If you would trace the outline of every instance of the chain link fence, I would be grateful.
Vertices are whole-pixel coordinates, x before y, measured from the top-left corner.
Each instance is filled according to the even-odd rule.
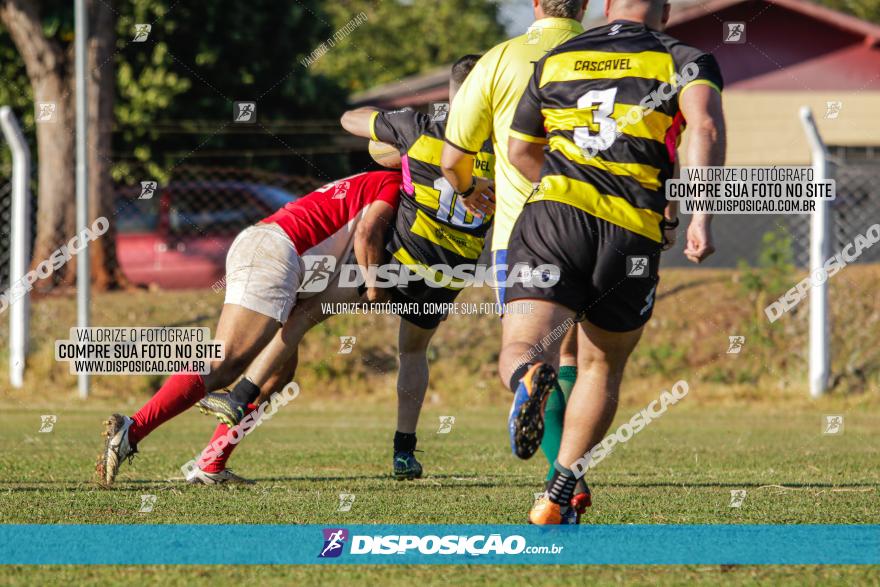
[[[223,277],[226,251],[238,232],[269,214],[287,202],[326,183],[323,179],[231,167],[190,167],[178,167],[166,182],[153,185],[117,185],[111,220],[116,227],[117,261],[124,275],[134,284],[164,288],[209,288]],[[702,266],[732,269],[743,261],[753,266],[758,262],[764,234],[775,231],[789,239],[793,264],[802,268],[809,264],[810,215],[719,215],[713,225],[717,252]],[[838,251],[880,218],[880,160],[852,161],[839,160],[834,168],[837,185],[837,198],[832,204],[832,254]],[[0,180],[0,283],[3,289],[9,286],[11,190],[10,179],[6,173]],[[683,217],[678,246],[664,254],[663,263],[665,267],[694,267],[681,254],[687,217]],[[880,247],[865,250],[856,262],[863,263],[880,262]],[[34,234],[38,210],[31,214]]]
[[[169,289],[210,287],[224,278],[226,252],[237,234],[245,228],[259,221],[287,203],[325,183],[313,177],[293,176],[252,169],[217,167],[181,167],[164,183],[146,181],[136,185],[119,185],[117,189],[113,221],[116,228],[117,261],[123,273],[131,283]]]
[[[9,285],[10,255],[11,219],[12,185],[9,176],[4,176],[0,181],[0,290],[5,290]]]
[[[170,288],[189,287],[209,287],[224,274],[225,253],[238,232],[273,212],[287,202],[322,185],[325,181],[311,177],[286,175],[259,170],[219,167],[183,167],[176,170],[166,183],[155,185],[116,185],[114,206],[105,214],[116,229],[116,264],[133,284]],[[0,290],[9,288],[12,187],[10,174],[6,169],[0,179]],[[32,189],[31,238],[31,254],[37,225],[36,191]],[[58,230],[58,246],[65,244],[72,237]]]

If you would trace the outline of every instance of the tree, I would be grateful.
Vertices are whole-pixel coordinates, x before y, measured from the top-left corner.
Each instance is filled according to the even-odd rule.
[[[231,120],[232,100],[259,97],[264,113],[291,113],[298,119],[337,113],[346,97],[335,83],[303,71],[298,61],[326,36],[328,27],[313,16],[320,11],[315,0],[306,0],[282,7],[272,0],[252,0],[249,4],[228,0],[190,5],[172,0],[134,0],[116,5],[110,0],[89,1],[89,199],[92,219],[102,215],[111,219],[109,232],[90,244],[93,283],[100,290],[127,284],[115,257],[114,178],[130,182],[145,179],[167,180],[172,170],[186,159],[167,152],[195,152],[203,143],[190,136],[167,139],[156,131],[156,122],[207,119],[218,129]],[[73,16],[71,0],[0,0],[0,76],[0,102],[18,108],[28,137],[36,143],[38,213],[32,263],[37,265],[76,233],[75,221]],[[40,285],[69,284],[75,282],[75,258]],[[54,123],[35,123],[34,108],[40,102],[55,103]],[[152,28],[146,42],[132,43],[135,24],[150,23]],[[242,137],[217,135],[210,141],[241,147]],[[8,153],[1,154],[0,163],[8,170]],[[273,43],[270,51],[262,39]]]
[[[505,31],[499,22],[497,3],[490,0],[447,0],[429,3],[404,0],[342,0],[326,3],[322,9],[329,15],[334,30],[340,30],[362,11],[368,20],[338,42],[315,62],[314,69],[334,79],[351,92],[358,92],[383,83],[395,81],[403,77],[452,63],[464,54],[484,52],[505,38]]]
[[[72,86],[72,43],[61,43],[57,33],[65,28],[60,21],[53,22],[44,30],[37,2],[26,0],[3,0],[0,4],[0,18],[15,45],[27,72],[34,101],[37,105],[41,103],[54,104],[54,112],[46,111],[46,116],[54,118],[53,122],[40,122],[36,126],[37,154],[39,185],[37,198],[38,214],[32,262],[36,264],[49,257],[60,243],[59,235],[73,235],[75,231],[75,218],[72,212],[74,197],[74,110]],[[67,282],[72,281],[72,272],[67,272]],[[56,279],[64,277],[63,269]]]
[[[880,0],[819,0],[819,3],[834,9],[880,25]]]
[[[285,120],[311,121],[322,118],[337,118],[347,95],[336,83],[302,66],[299,61],[332,32],[316,0],[280,3],[275,0],[218,0],[206,3],[171,2],[173,10],[167,11],[167,1],[135,0],[131,14],[124,10],[120,18],[128,23],[157,21],[146,45],[151,52],[136,44],[120,49],[115,172],[116,179],[132,180],[149,178],[163,182],[170,179],[174,172],[208,150],[246,150],[262,144],[282,149],[310,146],[313,137],[280,138],[270,134],[270,121]],[[256,100],[259,124],[244,130],[231,125],[233,101]]]
[[[70,11],[71,3],[49,2],[45,4],[29,0],[1,0],[0,18],[16,48],[26,71],[35,106],[39,109],[50,103],[50,111],[44,111],[52,121],[36,121],[37,163],[38,167],[37,218],[32,267],[48,259],[57,248],[76,234],[75,213],[75,94],[73,30]],[[90,221],[111,214],[113,203],[110,171],[113,117],[114,79],[112,60],[115,35],[111,0],[100,0],[89,4],[89,30],[87,64],[87,107]],[[126,285],[126,281],[115,258],[115,230],[112,222],[104,237],[91,242],[89,249],[93,263],[92,280],[99,289]],[[75,283],[76,257],[53,274],[50,283]]]

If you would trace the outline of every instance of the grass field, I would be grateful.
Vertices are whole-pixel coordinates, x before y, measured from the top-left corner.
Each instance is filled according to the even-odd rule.
[[[540,456],[526,463],[516,461],[506,449],[503,407],[467,407],[466,403],[426,409],[420,443],[427,476],[416,482],[395,482],[389,477],[389,438],[393,424],[389,405],[340,406],[310,399],[305,393],[243,443],[229,465],[259,482],[254,487],[190,487],[179,482],[179,466],[197,454],[213,427],[208,418],[186,413],[145,440],[133,466],[125,465],[115,489],[106,492],[90,482],[94,459],[100,445],[100,421],[109,409],[90,406],[61,410],[52,433],[38,433],[42,410],[5,411],[0,419],[0,444],[23,448],[0,453],[0,520],[4,523],[224,523],[346,524],[363,523],[521,523],[546,466]],[[750,523],[880,523],[880,473],[876,468],[878,449],[874,439],[880,420],[877,413],[848,414],[843,435],[822,435],[820,410],[687,406],[687,398],[603,462],[591,476],[595,500],[588,522],[603,524]],[[758,580],[773,584],[877,584],[877,568],[845,567],[806,569],[766,567],[733,568],[603,567],[559,570],[567,584],[628,582],[670,584],[694,582],[744,584]],[[494,584],[510,576],[538,584],[547,570],[506,568],[495,574],[486,569],[364,569],[237,569],[234,575],[276,585],[299,579],[306,585],[377,581],[394,585],[413,581]],[[91,568],[17,570],[3,580],[11,584],[43,581],[102,582],[136,577],[138,572]],[[208,569],[174,567],[150,570],[154,578],[183,583],[214,577]],[[435,434],[439,415],[456,414],[456,424],[450,434]],[[339,492],[356,494],[351,512],[336,512]],[[747,496],[741,508],[729,508],[731,489],[746,489]],[[138,513],[144,493],[158,496],[153,513]]]
[[[71,297],[47,297],[34,303],[28,371],[23,391],[7,388],[7,330],[0,326],[0,447],[0,523],[252,524],[459,523],[521,524],[546,469],[541,455],[524,464],[510,456],[505,433],[508,394],[493,375],[500,327],[495,317],[453,317],[440,330],[430,351],[432,378],[418,437],[427,476],[418,482],[394,482],[390,477],[390,441],[393,433],[396,317],[336,317],[305,337],[297,379],[303,393],[242,445],[229,466],[259,483],[254,487],[209,488],[184,486],[179,467],[197,455],[213,431],[213,421],[194,412],[183,415],[143,441],[133,466],[124,465],[116,488],[106,492],[92,482],[93,463],[101,445],[101,421],[112,412],[134,413],[161,381],[161,377],[97,377],[88,402],[75,399],[75,379],[54,358],[53,345],[76,319]],[[828,398],[809,400],[805,383],[806,306],[768,326],[760,309],[778,293],[741,288],[742,273],[725,271],[669,271],[664,274],[656,314],[630,364],[617,423],[627,420],[680,378],[690,382],[690,394],[589,473],[595,501],[586,522],[600,524],[683,524],[750,523],[767,524],[880,523],[880,445],[880,351],[875,340],[880,317],[875,305],[880,269],[870,266],[849,268],[832,281],[834,388]],[[256,580],[265,585],[560,584],[880,585],[877,567],[520,567],[238,567],[5,567],[0,574],[0,584],[115,584],[142,581],[179,585]],[[186,325],[214,327],[222,296],[211,292],[134,292],[99,294],[92,305],[94,325]],[[846,417],[843,435],[822,435],[822,418],[831,413]],[[355,353],[340,356],[337,351],[341,335],[357,335]],[[727,355],[728,335],[747,336],[742,354]],[[457,418],[451,434],[436,434],[440,415]],[[341,492],[356,495],[351,512],[336,512]],[[38,433],[41,414],[58,417],[52,433]],[[141,495],[157,495],[154,511],[140,514]],[[741,508],[728,507],[733,489],[748,491]],[[467,291],[464,301],[485,301],[485,292]]]

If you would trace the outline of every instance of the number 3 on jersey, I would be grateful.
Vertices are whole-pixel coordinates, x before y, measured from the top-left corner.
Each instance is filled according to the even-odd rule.
[[[617,87],[603,90],[592,90],[582,95],[578,100],[577,105],[578,109],[591,111],[592,117],[592,125],[574,127],[573,135],[575,144],[582,149],[590,151],[593,156],[595,152],[609,148],[617,138],[617,124],[613,117]],[[596,131],[595,135],[590,131]]]

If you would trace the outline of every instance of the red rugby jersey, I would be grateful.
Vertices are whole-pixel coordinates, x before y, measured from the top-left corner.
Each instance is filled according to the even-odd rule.
[[[332,255],[341,260],[350,249],[353,241],[353,234],[359,220],[365,215],[371,204],[377,201],[385,202],[395,208],[398,206],[402,173],[394,171],[377,171],[361,173],[332,182],[286,205],[262,221],[267,223],[272,222],[278,224],[292,240],[299,255],[312,254]]]

